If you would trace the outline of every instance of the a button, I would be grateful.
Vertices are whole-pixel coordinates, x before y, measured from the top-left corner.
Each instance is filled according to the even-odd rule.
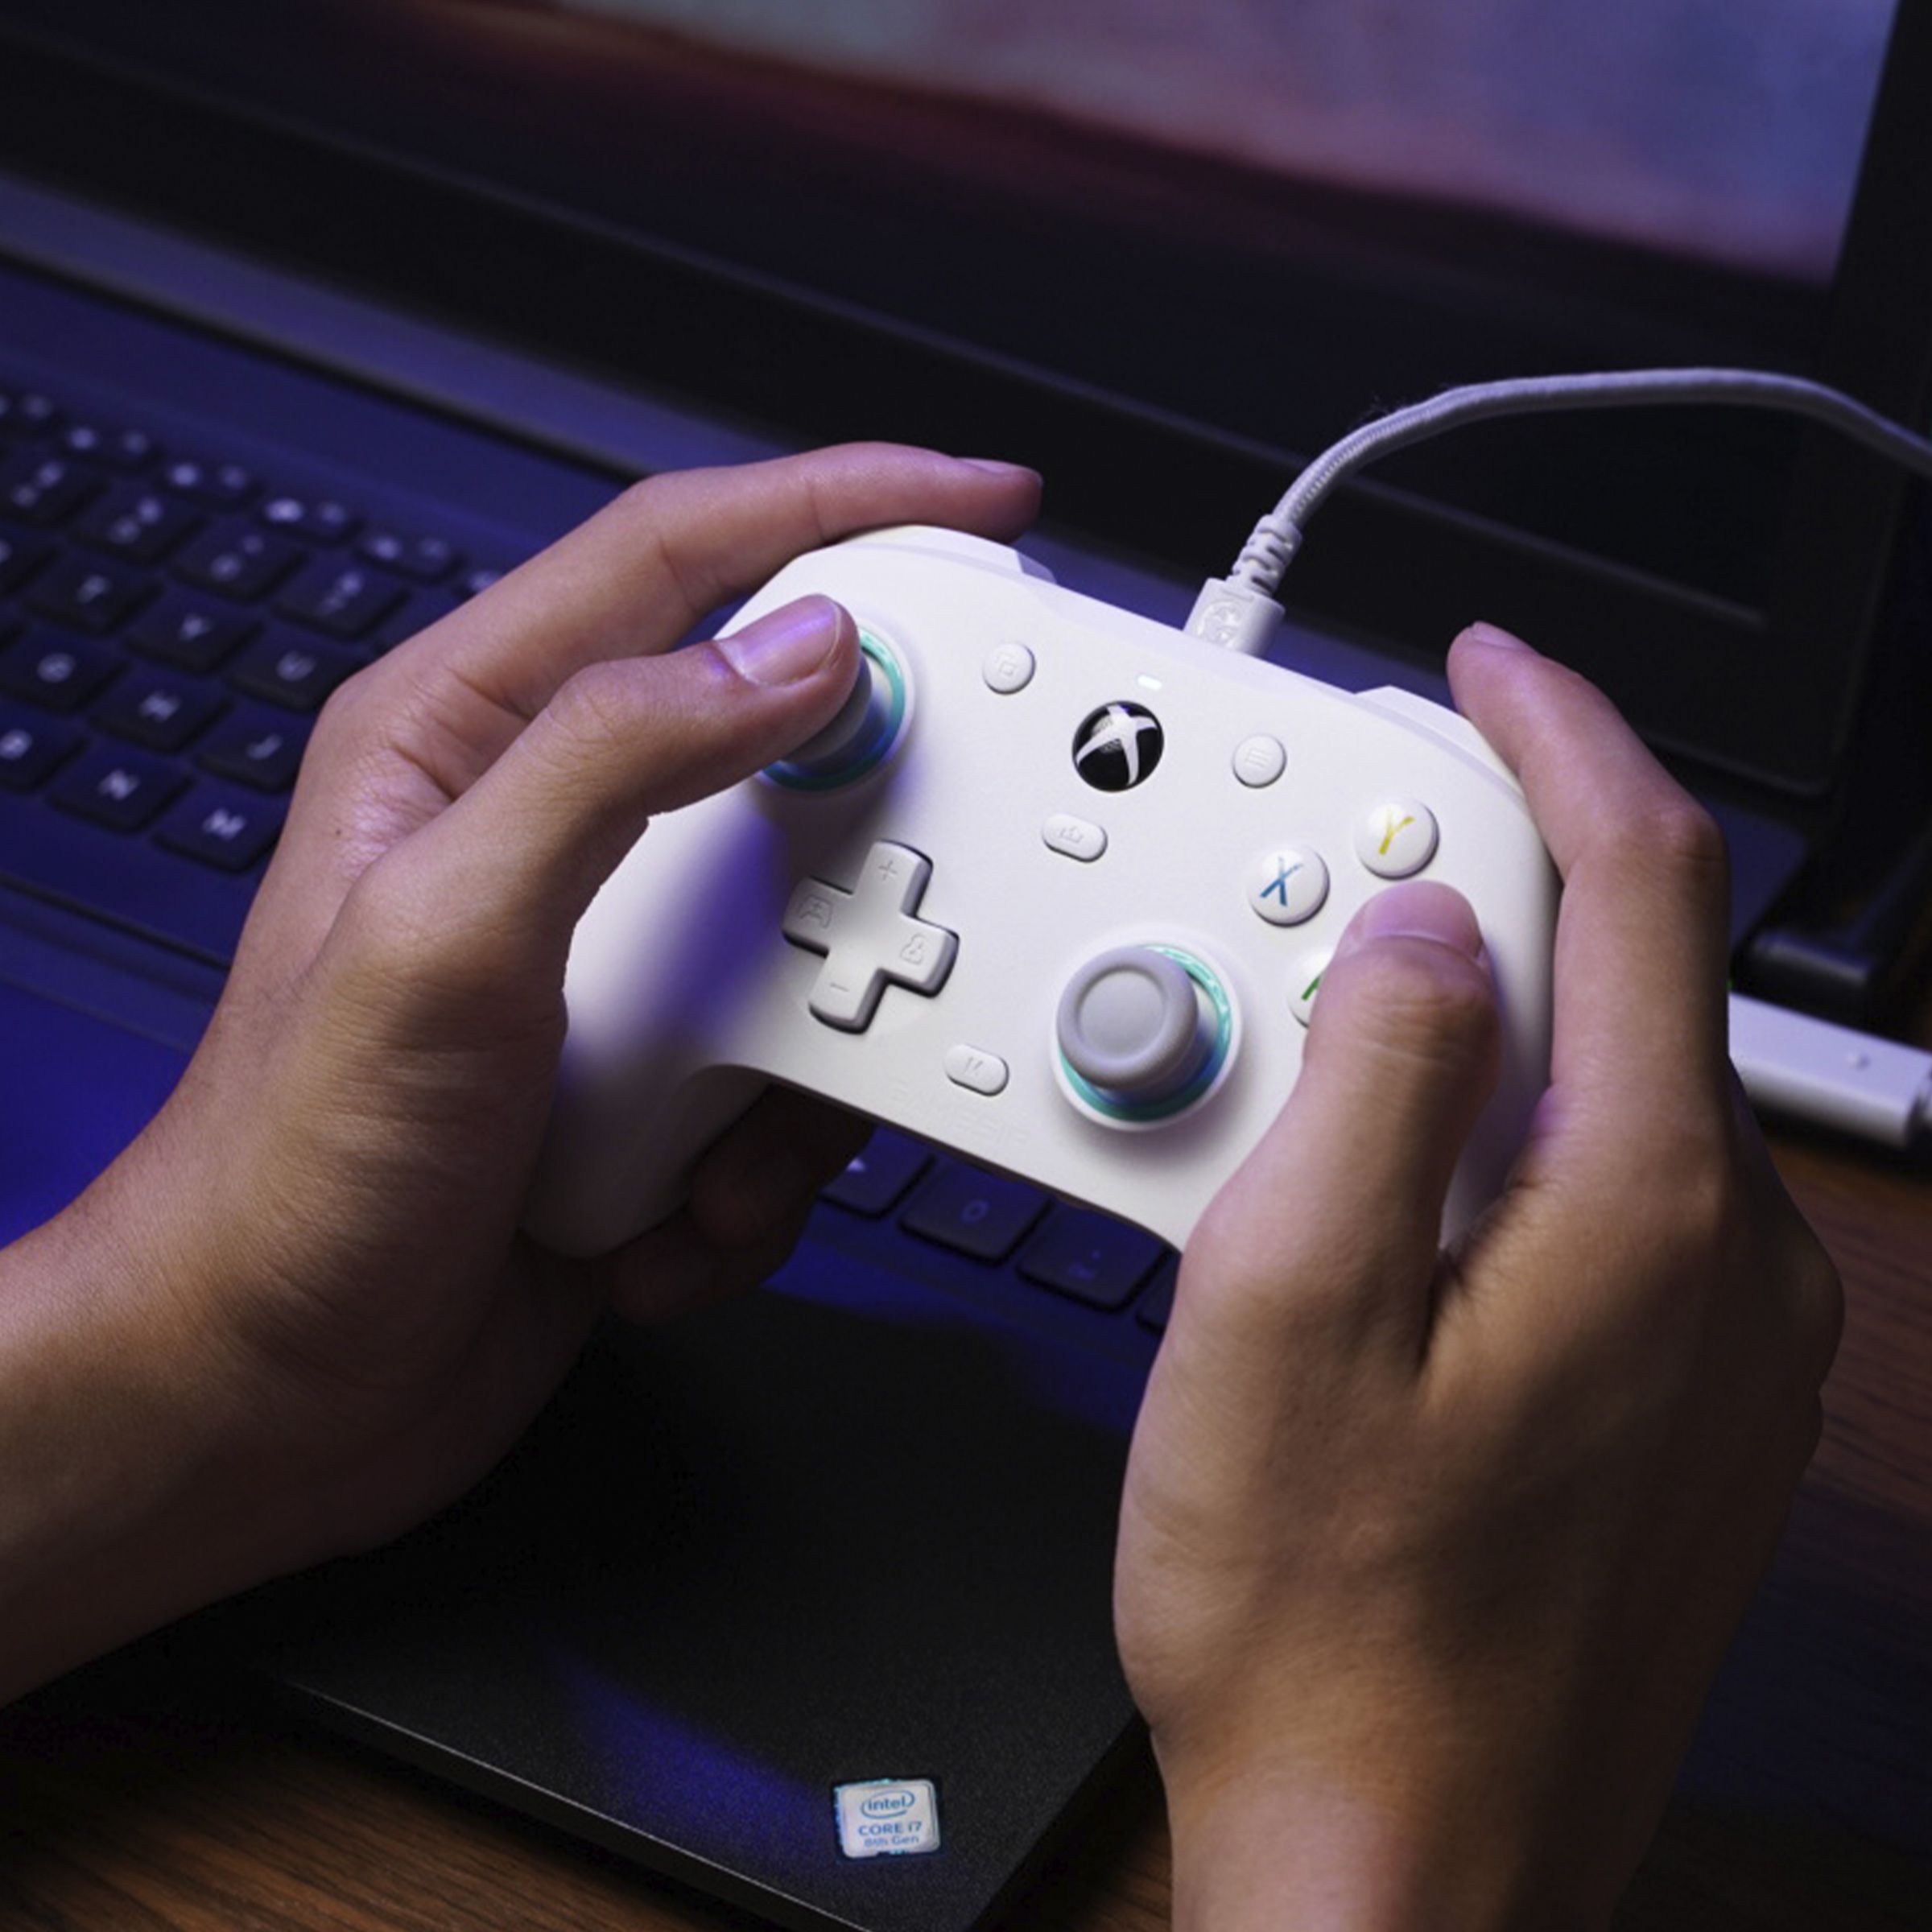
[[[930,997],[943,985],[957,952],[956,935],[914,916],[931,873],[931,861],[907,848],[882,840],[873,845],[852,890],[809,877],[795,886],[782,918],[782,931],[791,943],[827,956],[807,1003],[815,1018],[842,1030],[862,1031],[869,1025],[886,985],[891,983]]]
[[[1296,963],[1290,982],[1290,1009],[1296,1020],[1307,1027],[1323,975],[1333,956],[1333,948],[1323,948],[1307,954]]]
[[[1305,848],[1282,847],[1262,854],[1251,864],[1245,883],[1249,906],[1265,920],[1278,927],[1300,924],[1317,913],[1327,898],[1329,881],[1326,864],[1317,853]]]
[[[1377,876],[1393,879],[1409,877],[1424,868],[1433,857],[1438,846],[1438,824],[1428,807],[1411,799],[1393,799],[1379,803],[1358,823],[1354,848],[1362,864]]]
[[[849,784],[878,767],[894,750],[902,734],[906,714],[908,687],[904,671],[895,653],[871,632],[861,629],[861,665],[852,690],[834,718],[787,758],[766,768],[768,777],[792,790],[824,791]]]
[[[1009,696],[1026,687],[1034,675],[1037,663],[1031,650],[1023,644],[1009,642],[995,646],[983,662],[982,672],[985,683],[996,693]]]
[[[1051,816],[1041,828],[1043,841],[1051,849],[1081,861],[1091,861],[1102,856],[1107,847],[1107,835],[1101,827],[1071,814],[1060,813]]]
[[[943,1063],[947,1077],[955,1084],[985,1096],[998,1095],[1007,1084],[1009,1072],[1006,1062],[997,1055],[962,1043],[948,1049]]]
[[[1109,1119],[1141,1121],[1164,1118],[1199,1098],[1218,1073],[1231,1036],[1232,1011],[1224,991],[1203,964],[1169,947],[1144,945],[1114,947],[1088,960],[1067,980],[1056,1013],[1056,1034],[1063,1072],[1080,1100]]]
[[[1286,752],[1278,739],[1266,734],[1256,734],[1245,738],[1236,749],[1232,761],[1233,773],[1243,785],[1255,788],[1267,786],[1279,778],[1286,766]]]

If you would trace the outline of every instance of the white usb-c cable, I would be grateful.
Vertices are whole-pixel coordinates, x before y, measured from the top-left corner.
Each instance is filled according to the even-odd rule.
[[[1302,469],[1275,507],[1257,523],[1229,575],[1205,583],[1186,626],[1188,634],[1252,655],[1263,654],[1284,613],[1274,596],[1314,514],[1344,481],[1380,457],[1465,424],[1511,416],[1575,410],[1690,404],[1755,407],[1798,415],[1831,427],[1922,476],[1932,477],[1932,444],[1829,386],[1801,378],[1751,369],[1688,368],[1554,375],[1463,386],[1379,417],[1335,442]]]

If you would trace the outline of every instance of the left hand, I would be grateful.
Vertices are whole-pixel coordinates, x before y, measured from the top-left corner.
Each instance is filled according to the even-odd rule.
[[[89,1439],[80,1462],[122,1472],[107,1511],[137,1513],[158,1459],[193,1468],[203,1527],[218,1517],[224,1556],[198,1569],[176,1535],[156,1560],[179,1575],[132,1628],[226,1589],[389,1537],[456,1496],[502,1454],[555,1386],[603,1308],[651,1319],[758,1280],[789,1251],[813,1195],[863,1139],[859,1125],[798,1095],[770,1094],[713,1148],[680,1215],[597,1263],[568,1264],[518,1234],[519,1208],[542,1137],[564,1023],[563,976],[575,922],[651,816],[739,780],[801,742],[836,711],[857,671],[856,627],[829,600],[804,598],[727,639],[670,650],[701,615],[807,549],[870,526],[923,521],[1008,539],[1031,520],[1038,485],[1030,472],[883,445],[857,445],[742,469],[668,475],[640,484],[562,542],[345,684],[326,706],[218,1012],[175,1094],[145,1133],[77,1204],[4,1259],[87,1315],[61,1344],[97,1333],[90,1375],[139,1378],[89,1426],[140,1434],[114,1454]]]

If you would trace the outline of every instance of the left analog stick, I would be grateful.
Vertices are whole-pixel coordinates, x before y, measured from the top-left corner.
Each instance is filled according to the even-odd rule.
[[[903,729],[906,704],[906,677],[895,654],[869,632],[861,630],[861,665],[851,692],[830,721],[786,758],[767,768],[768,775],[778,783],[798,791],[830,790],[852,782],[879,766],[894,749]]]

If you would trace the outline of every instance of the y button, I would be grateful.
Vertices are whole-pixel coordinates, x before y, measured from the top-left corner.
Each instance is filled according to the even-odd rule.
[[[1391,879],[1406,877],[1424,869],[1435,853],[1439,837],[1437,821],[1427,806],[1413,799],[1392,799],[1380,802],[1357,823],[1354,846],[1359,860],[1373,874]]]

